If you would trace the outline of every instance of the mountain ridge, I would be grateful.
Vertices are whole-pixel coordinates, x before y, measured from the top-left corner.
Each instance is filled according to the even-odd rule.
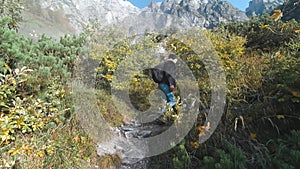
[[[96,21],[103,27],[117,23],[117,24],[121,24],[131,30],[132,34],[136,30],[140,33],[143,29],[158,30],[163,29],[164,26],[169,27],[173,26],[179,29],[187,29],[193,27],[213,28],[223,22],[240,21],[247,20],[248,18],[244,12],[234,7],[228,2],[217,0],[168,0],[158,3],[152,1],[146,8],[140,9],[136,7],[128,1],[122,0],[90,0],[86,1],[74,0],[53,0],[49,1],[35,0],[26,0],[25,3],[29,8],[25,13],[25,19],[28,23],[22,23],[29,29],[36,30],[36,32],[40,32],[52,35],[61,35],[64,31],[67,33],[80,33],[83,29],[83,25],[88,24],[90,19]],[[31,30],[22,29],[23,34],[32,34]],[[46,30],[48,25],[51,25],[51,29]],[[56,26],[59,31],[54,30]],[[28,20],[26,17],[31,17]],[[138,22],[142,25],[137,25]],[[35,21],[37,23],[31,23]]]

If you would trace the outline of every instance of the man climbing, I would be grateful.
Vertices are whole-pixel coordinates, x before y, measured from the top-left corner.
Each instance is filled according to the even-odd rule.
[[[159,89],[163,91],[166,97],[167,103],[168,106],[172,107],[174,112],[177,113],[177,110],[175,106],[176,102],[175,101],[175,97],[173,92],[176,86],[176,80],[174,79],[176,70],[177,56],[174,54],[170,54],[167,59],[163,62],[159,64],[152,69],[152,77],[155,82],[159,84],[158,85]]]

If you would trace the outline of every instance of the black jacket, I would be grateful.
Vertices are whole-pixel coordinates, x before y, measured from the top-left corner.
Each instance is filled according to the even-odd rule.
[[[159,83],[163,83],[168,85],[172,85],[176,86],[176,82],[174,78],[175,76],[176,70],[176,66],[174,62],[168,60],[166,61],[161,63],[154,67],[156,68],[154,69],[158,69],[163,71],[163,78],[161,82]]]

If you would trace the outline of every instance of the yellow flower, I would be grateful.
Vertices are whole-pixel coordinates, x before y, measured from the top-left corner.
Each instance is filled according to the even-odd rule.
[[[9,71],[11,71],[11,68],[6,64],[5,63],[5,68]]]
[[[252,139],[256,139],[257,135],[256,133],[250,133],[250,138]]]
[[[12,23],[13,28],[14,27],[17,27],[17,24],[16,23]]]
[[[197,136],[202,137],[206,135],[204,131],[201,131],[199,135]]]
[[[54,150],[51,148],[46,150],[47,154],[52,155],[54,154]]]
[[[108,81],[112,81],[113,79],[113,75],[108,75],[110,74],[104,76]]]
[[[295,33],[300,33],[300,32],[299,28],[298,30],[295,30]]]
[[[292,96],[296,97],[300,97],[300,91],[289,87],[287,87],[286,90],[290,92],[292,95]]]
[[[284,119],[286,117],[283,115],[277,115],[277,117],[276,115],[277,119]]]
[[[201,146],[200,145],[198,141],[194,142],[191,142],[191,146],[196,149],[197,149]]]
[[[44,151],[39,151],[36,155],[36,157],[40,157],[38,158],[43,157],[44,157],[45,153],[44,155]]]
[[[17,150],[12,149],[8,151],[8,155],[9,154],[13,156],[19,153]]]
[[[283,23],[282,26],[283,28],[288,26],[288,23]]]
[[[276,21],[280,20],[283,15],[282,11],[280,10],[274,10],[274,14],[270,17]]]
[[[200,131],[202,131],[204,128],[207,132],[210,128],[210,121],[209,123],[208,121],[207,126],[199,126],[197,129]]]
[[[75,136],[74,139],[77,143],[78,142],[80,141],[80,137],[79,136]]]
[[[265,28],[269,28],[269,25],[263,25],[261,26],[260,27],[260,28],[265,29]]]
[[[205,127],[205,126],[201,126],[197,128],[200,132],[201,131],[206,128]]]

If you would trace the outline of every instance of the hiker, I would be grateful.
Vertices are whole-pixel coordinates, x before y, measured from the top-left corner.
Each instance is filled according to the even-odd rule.
[[[175,101],[175,97],[173,92],[176,86],[176,82],[174,78],[175,76],[174,77],[176,70],[177,56],[174,54],[170,54],[167,59],[163,62],[159,64],[152,69],[152,77],[155,82],[159,84],[158,85],[159,89],[163,91],[166,97],[167,103],[170,107],[172,107],[174,112],[177,113],[177,110],[175,106],[176,102]]]

